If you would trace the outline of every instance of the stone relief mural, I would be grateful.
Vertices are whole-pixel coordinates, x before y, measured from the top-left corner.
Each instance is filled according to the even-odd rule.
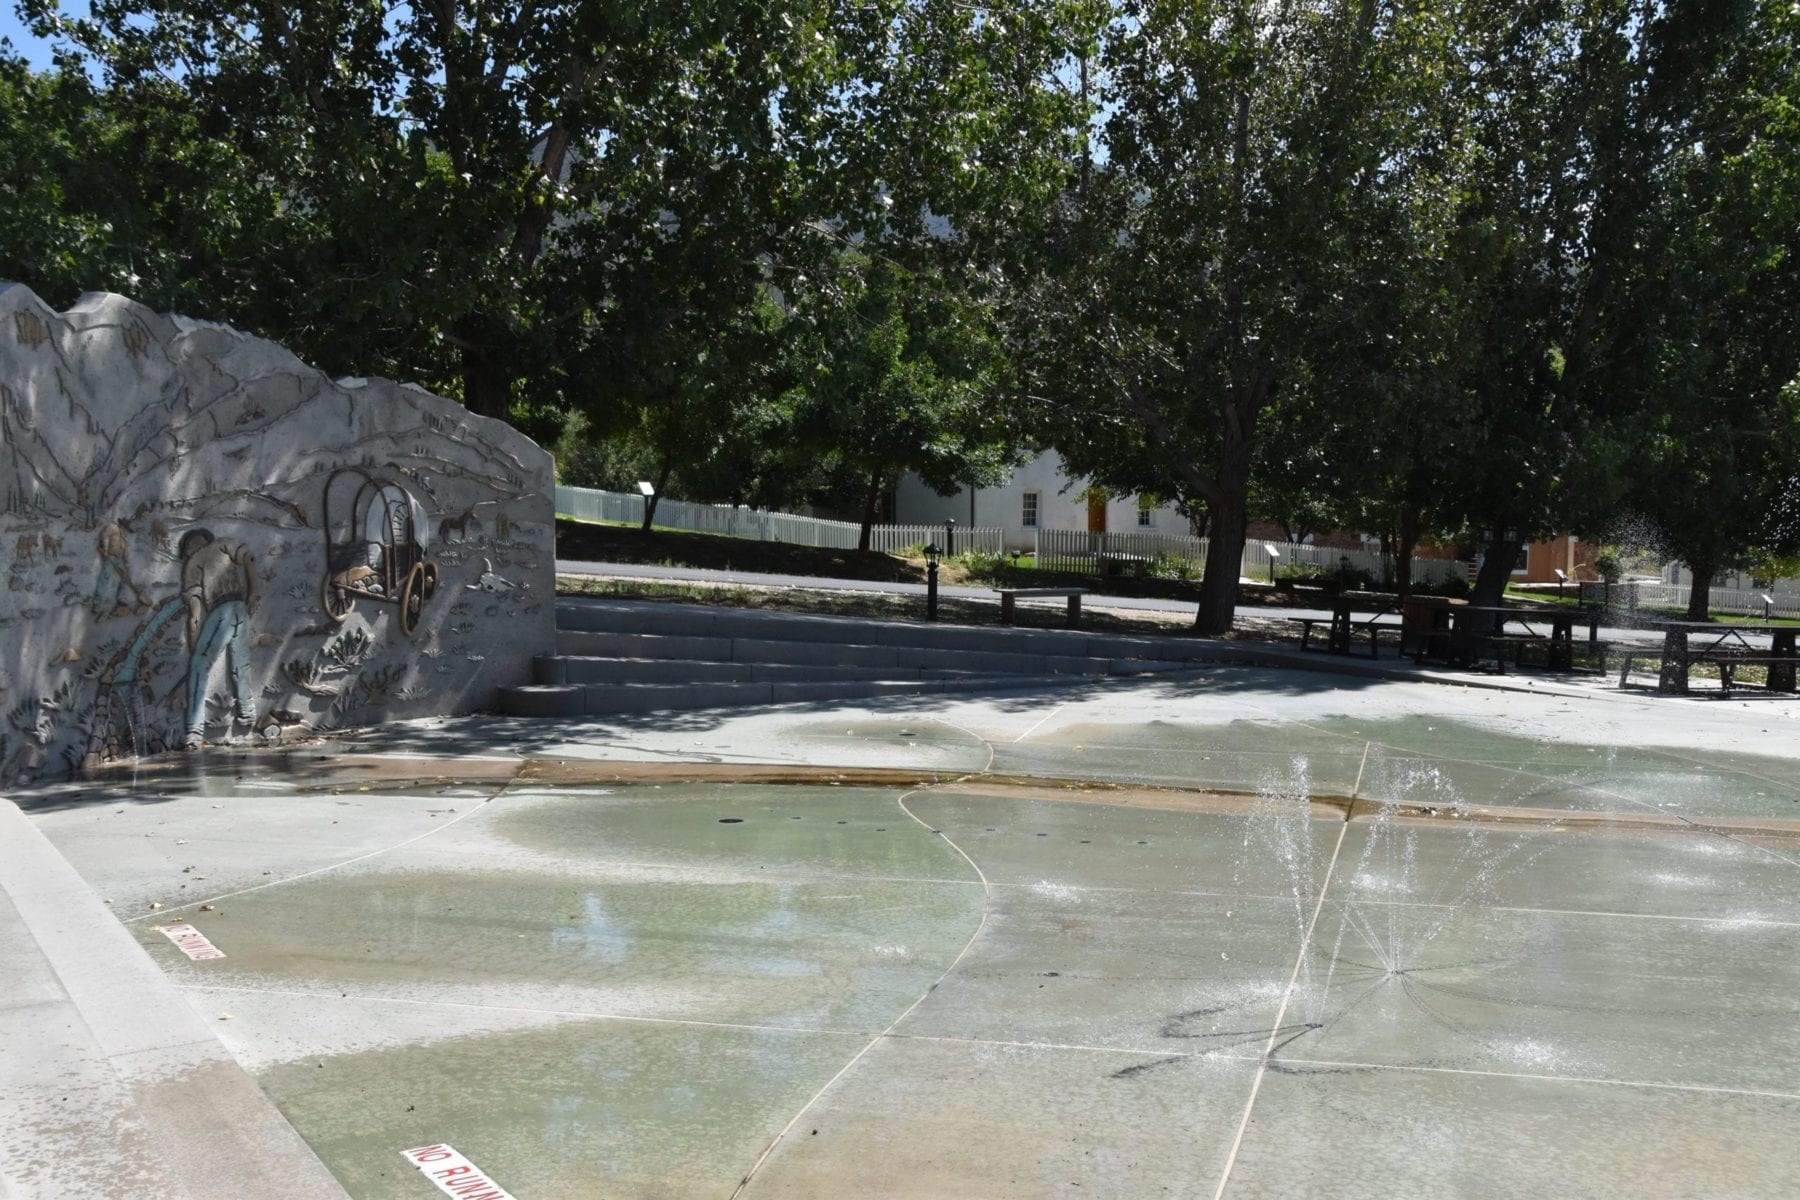
[[[497,686],[528,681],[531,657],[553,646],[553,470],[550,455],[513,430],[413,386],[372,379],[328,379],[273,343],[219,325],[157,314],[119,295],[89,294],[59,314],[24,287],[0,283],[0,755],[0,786],[69,773],[118,758],[225,742],[261,741],[396,718],[473,711],[490,705]]]

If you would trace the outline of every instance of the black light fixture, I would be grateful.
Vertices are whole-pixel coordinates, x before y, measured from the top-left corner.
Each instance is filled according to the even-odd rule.
[[[924,551],[927,562],[928,575],[927,606],[927,619],[934,622],[937,618],[938,586],[938,577],[940,558],[943,552],[935,542],[925,546]]]

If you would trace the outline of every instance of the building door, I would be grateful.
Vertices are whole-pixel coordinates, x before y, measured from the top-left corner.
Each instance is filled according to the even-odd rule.
[[[1107,531],[1106,511],[1108,498],[1105,492],[1097,488],[1091,488],[1087,493],[1088,508],[1087,513],[1087,528],[1089,533],[1103,533]]]

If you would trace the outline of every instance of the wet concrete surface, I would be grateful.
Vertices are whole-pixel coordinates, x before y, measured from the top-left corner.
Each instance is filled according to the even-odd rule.
[[[206,755],[18,797],[22,807],[112,909],[354,1197],[435,1195],[399,1151],[447,1141],[519,1198],[1559,1195],[1770,1196],[1795,1190],[1790,1131],[1800,1123],[1800,752],[1787,709],[1638,699],[1585,702],[1380,682],[1318,691],[1278,673],[1222,669],[1193,679],[963,698],[564,723],[473,720],[419,724],[295,751]],[[185,919],[226,954],[191,962],[157,928]]]

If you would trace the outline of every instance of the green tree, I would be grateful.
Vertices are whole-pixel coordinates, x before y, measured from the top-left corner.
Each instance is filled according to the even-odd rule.
[[[234,155],[204,136],[177,89],[158,79],[139,89],[100,86],[79,71],[58,68],[36,73],[23,61],[0,56],[0,225],[0,277],[20,282],[61,306],[85,291],[116,288],[164,307],[194,307],[235,254],[247,250],[270,219],[270,211],[244,190]]]
[[[1564,529],[1604,531],[1628,483],[1632,415],[1647,394],[1654,357],[1649,336],[1658,302],[1654,266],[1669,250],[1655,219],[1664,162],[1706,136],[1699,97],[1746,34],[1749,6],[1737,0],[1596,0],[1582,4],[1474,5],[1464,9],[1448,67],[1462,101],[1453,116],[1469,154],[1454,193],[1457,235],[1448,248],[1464,281],[1458,299],[1468,308],[1465,371],[1456,397],[1462,426],[1443,500],[1485,549],[1474,597],[1497,604],[1522,543]]]
[[[960,486],[994,486],[1020,458],[1017,427],[992,400],[1001,367],[998,341],[987,332],[980,308],[962,304],[944,282],[923,281],[891,262],[848,253],[834,279],[795,298],[797,374],[796,429],[799,440],[863,483],[860,548],[867,549],[880,497],[906,472],[917,472],[929,486],[946,493]]]
[[[1659,165],[1654,217],[1666,250],[1652,272],[1656,325],[1646,340],[1654,366],[1642,415],[1638,485],[1631,498],[1658,526],[1666,545],[1693,573],[1687,615],[1701,621],[1708,613],[1708,590],[1718,572],[1800,551],[1800,528],[1773,519],[1793,485],[1794,463],[1800,460],[1800,141],[1799,16],[1790,4],[1756,4],[1750,26],[1697,94],[1696,136]]]
[[[1129,0],[1114,6],[1089,47],[1076,46],[1097,126],[1098,151],[1074,164],[1065,220],[1036,264],[1036,284],[1020,294],[1020,337],[1053,438],[1072,468],[1113,491],[1159,493],[1208,516],[1209,550],[1195,626],[1216,634],[1232,624],[1260,422],[1303,371],[1324,316],[1356,302],[1361,283],[1354,230],[1366,198],[1406,175],[1417,148],[1403,133],[1414,117],[1404,95],[1415,80],[1431,77],[1435,6],[1338,2],[1274,7],[1241,0]]]
[[[1398,592],[1409,594],[1412,558],[1422,539],[1453,537],[1464,518],[1453,502],[1461,446],[1472,445],[1462,396],[1479,307],[1467,302],[1466,262],[1453,252],[1461,235],[1452,198],[1469,166],[1469,147],[1459,133],[1459,100],[1450,71],[1428,69],[1451,59],[1454,26],[1442,21],[1412,28],[1414,73],[1395,87],[1394,100],[1409,120],[1390,124],[1391,135],[1409,150],[1390,159],[1372,185],[1357,188],[1341,204],[1347,242],[1354,252],[1354,271],[1315,317],[1303,353],[1261,421],[1253,498],[1269,512],[1300,510],[1319,527],[1349,528],[1378,534]]]
[[[819,32],[829,4],[735,3],[670,6],[588,3],[362,4],[333,0],[274,6],[250,0],[106,0],[84,17],[63,16],[44,0],[28,0],[37,30],[60,38],[68,73],[93,72],[109,94],[129,98],[139,122],[156,110],[179,113],[228,166],[225,187],[192,189],[187,222],[246,235],[220,234],[217,261],[190,266],[182,304],[279,338],[330,371],[376,371],[426,380],[488,416],[568,405],[566,361],[603,330],[616,277],[669,265],[668,245],[730,231],[752,251],[681,261],[714,281],[752,272],[792,188],[775,121],[782,97],[834,60]]]

